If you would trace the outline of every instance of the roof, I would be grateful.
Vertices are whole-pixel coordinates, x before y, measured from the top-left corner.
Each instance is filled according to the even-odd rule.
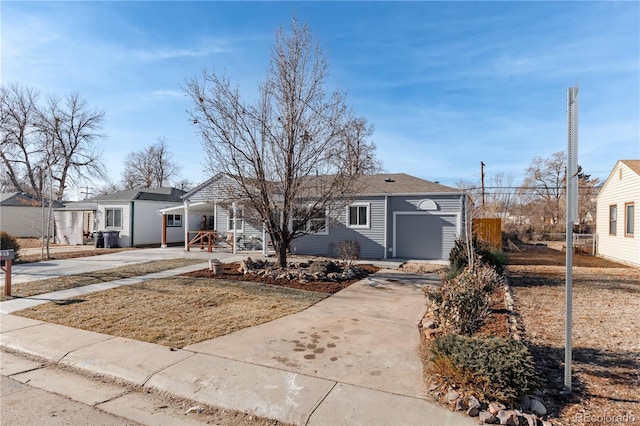
[[[371,194],[415,194],[438,193],[462,193],[463,191],[459,189],[450,187],[402,173],[395,174],[362,175],[357,181],[361,186],[358,191],[360,195]]]
[[[624,164],[637,174],[640,175],[640,160],[620,160],[620,162]]]
[[[124,201],[135,201],[139,200],[150,201],[173,202],[182,202],[181,196],[187,192],[185,191],[171,187],[163,187],[161,188],[141,188],[121,191],[111,194],[103,195],[84,200],[84,202]]]
[[[386,174],[365,175],[359,176],[353,186],[354,192],[358,195],[397,195],[446,193],[451,194],[462,194],[462,190],[450,187],[402,173]],[[304,178],[304,187],[308,195],[312,195],[314,186],[322,184],[333,179],[334,175],[321,175],[317,176],[308,176]]]
[[[450,187],[402,173],[397,173],[393,174],[361,175],[354,184],[354,189],[358,195],[382,195],[437,194],[463,194],[462,190],[456,188]],[[314,193],[314,187],[331,180],[335,175],[311,175],[304,177],[303,194],[311,197]],[[219,174],[204,182],[183,196],[184,199],[187,199],[193,194],[209,186],[223,178],[224,174]]]
[[[22,192],[11,192],[9,193],[0,193],[0,205],[4,207],[10,206],[13,207],[42,207],[42,200],[34,195]],[[63,205],[61,202],[55,201],[53,203],[53,207],[58,207]],[[48,200],[45,199],[45,206],[48,206]]]

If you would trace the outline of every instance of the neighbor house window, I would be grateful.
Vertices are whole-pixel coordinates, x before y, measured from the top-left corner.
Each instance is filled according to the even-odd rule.
[[[122,228],[122,209],[111,209],[107,208],[105,211],[105,226],[108,228]]]
[[[625,236],[629,236],[633,237],[634,233],[634,203],[625,203]]]
[[[166,223],[167,227],[181,227],[182,225],[182,215],[180,214],[168,214],[166,217]]]
[[[355,204],[348,207],[347,222],[348,226],[352,228],[369,228],[369,216],[370,204]]]
[[[609,210],[609,234],[612,235],[616,235],[617,219],[617,205],[610,205]]]
[[[244,213],[242,207],[236,207],[236,218],[234,215],[233,208],[230,208],[228,212],[229,221],[228,226],[228,230],[233,232],[234,228],[237,231],[243,231],[244,225]]]

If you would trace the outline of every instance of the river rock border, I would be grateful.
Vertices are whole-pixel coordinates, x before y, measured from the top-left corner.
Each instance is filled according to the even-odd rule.
[[[495,424],[517,426],[523,425],[530,426],[553,426],[552,422],[545,418],[547,414],[547,409],[539,395],[524,395],[519,402],[518,408],[509,408],[499,402],[482,402],[472,395],[462,395],[454,387],[431,382],[428,388],[431,396],[454,411],[463,412],[470,417],[477,417],[480,424]],[[518,316],[515,310],[515,302],[506,276],[503,275],[504,302],[508,313],[507,325],[511,338],[515,340],[522,340],[523,330],[518,320]],[[429,341],[439,334],[433,318],[433,313],[429,306],[419,325],[423,356]]]

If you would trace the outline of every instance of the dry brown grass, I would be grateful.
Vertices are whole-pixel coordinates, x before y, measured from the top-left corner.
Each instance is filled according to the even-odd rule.
[[[573,267],[573,394],[563,395],[564,363],[565,267],[561,266],[565,254],[549,249],[537,249],[539,261],[534,265],[526,265],[527,253],[512,254],[513,264],[508,267],[509,281],[514,292],[516,306],[525,329],[525,333],[543,380],[543,388],[556,425],[617,424],[616,418],[627,424],[640,424],[640,320],[637,312],[640,307],[640,270],[594,258],[588,260],[589,266]]]
[[[60,304],[50,303],[16,313],[21,316],[107,334],[178,348],[266,322],[300,311],[328,296],[324,294],[267,285],[210,279],[196,279],[185,277],[173,277],[109,290],[84,296],[80,299]]]
[[[12,296],[4,296],[4,286],[2,286],[2,296],[0,296],[0,301],[8,300],[18,297],[26,297],[63,290],[103,282],[113,281],[118,279],[129,278],[181,267],[204,262],[201,259],[170,259],[164,260],[148,262],[101,270],[74,275],[17,284],[12,287]]]

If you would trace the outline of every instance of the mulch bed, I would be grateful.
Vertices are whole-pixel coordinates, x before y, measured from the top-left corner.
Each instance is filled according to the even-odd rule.
[[[222,272],[215,275],[207,269],[192,272],[182,275],[194,278],[208,278],[238,281],[253,282],[303,290],[331,294],[333,294],[343,289],[360,280],[361,279],[355,279],[343,281],[306,281],[278,279],[270,277],[259,276],[251,274],[244,274],[239,270],[240,264],[238,263],[222,264]],[[380,268],[370,264],[356,265],[370,274],[378,271]]]

